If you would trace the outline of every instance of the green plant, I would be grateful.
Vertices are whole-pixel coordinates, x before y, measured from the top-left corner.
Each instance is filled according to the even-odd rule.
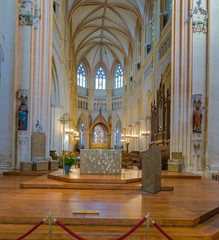
[[[77,163],[77,159],[75,153],[67,152],[63,153],[65,154],[59,156],[58,159],[58,160],[63,166],[63,162],[64,160],[64,165],[71,165],[69,166],[73,165],[76,165]]]

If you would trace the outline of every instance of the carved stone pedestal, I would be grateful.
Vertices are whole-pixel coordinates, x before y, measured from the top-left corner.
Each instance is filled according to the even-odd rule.
[[[48,171],[49,167],[49,162],[47,161],[36,161],[38,162],[34,162],[33,165],[33,170],[38,171]]]
[[[168,171],[171,172],[182,172],[182,170],[183,160],[181,159],[172,159],[168,160]]]
[[[20,170],[23,171],[32,171],[32,167],[33,163],[31,162],[21,162],[20,165]]]
[[[171,172],[180,172],[182,171],[183,161],[182,153],[180,152],[172,152],[172,159],[169,159],[168,162],[168,171]]]
[[[48,171],[49,167],[49,162],[50,158],[46,158],[46,138],[45,133],[34,132],[32,136],[32,156],[33,166],[33,170],[38,171]]]
[[[49,170],[58,170],[59,162],[55,160],[50,160],[49,163]]]
[[[154,194],[160,191],[161,189],[161,153],[158,149],[154,148],[148,150],[147,151],[142,153],[142,191],[152,193]]]

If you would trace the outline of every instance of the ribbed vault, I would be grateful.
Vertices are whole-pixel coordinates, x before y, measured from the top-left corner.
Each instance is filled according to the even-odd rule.
[[[97,63],[102,62],[110,69],[116,59],[123,66],[128,57],[129,48],[134,46],[134,39],[136,24],[137,22],[142,23],[145,0],[94,0],[90,1],[84,0],[76,0],[72,5],[69,18],[71,25],[71,42],[73,47],[74,55],[76,58],[77,64],[85,58],[86,58],[89,63],[92,70]]]

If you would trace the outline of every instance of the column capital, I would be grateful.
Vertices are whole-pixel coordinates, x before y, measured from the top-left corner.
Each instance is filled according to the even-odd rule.
[[[21,1],[18,6],[19,12],[19,17],[20,25],[30,26],[34,26],[35,29],[37,29],[39,25],[40,9],[39,4],[35,2],[32,1],[34,0],[21,0]]]
[[[29,98],[29,90],[25,89],[19,89],[17,92],[18,99],[25,98]]]

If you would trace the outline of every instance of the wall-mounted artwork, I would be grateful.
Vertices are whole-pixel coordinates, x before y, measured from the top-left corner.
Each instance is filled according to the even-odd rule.
[[[193,112],[193,132],[196,133],[201,133],[202,116],[202,113],[200,109],[200,104],[196,104],[196,107],[194,111]]]
[[[202,94],[196,94],[194,95],[193,96],[193,114],[192,112],[193,120],[192,118],[193,122],[193,133],[201,133],[202,125],[202,120],[203,118],[201,109],[202,105]]]
[[[25,130],[25,131],[27,130],[28,122],[28,106],[26,102],[27,101],[26,99],[22,99],[19,105],[18,112],[18,130]]]

